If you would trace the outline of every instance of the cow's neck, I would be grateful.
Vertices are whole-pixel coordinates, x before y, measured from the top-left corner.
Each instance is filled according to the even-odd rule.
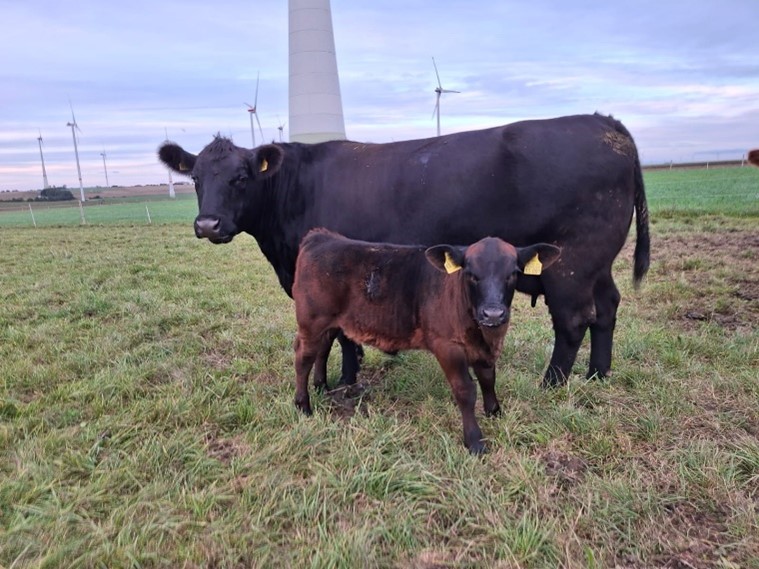
[[[295,262],[300,241],[303,236],[303,229],[302,216],[297,205],[288,199],[290,192],[276,183],[279,176],[275,176],[271,184],[267,185],[259,194],[259,198],[252,206],[253,213],[250,223],[244,230],[256,239],[262,252],[274,269],[281,285],[288,295],[292,297],[292,287],[294,276]]]

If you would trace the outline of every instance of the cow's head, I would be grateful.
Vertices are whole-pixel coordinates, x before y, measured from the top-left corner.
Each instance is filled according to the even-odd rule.
[[[482,327],[493,328],[508,324],[510,316],[510,309],[519,273],[538,274],[556,261],[560,254],[560,249],[556,246],[544,243],[518,248],[497,238],[488,237],[479,241],[468,247],[459,247],[447,245],[437,245],[426,250],[427,259],[438,269],[449,274],[459,273],[457,276],[464,287],[474,320]]]
[[[263,213],[255,211],[256,203],[262,194],[264,181],[273,176],[281,167],[284,155],[282,148],[273,144],[260,146],[252,150],[235,146],[230,140],[219,135],[196,156],[187,152],[175,143],[165,142],[158,150],[159,159],[173,171],[193,179],[198,199],[199,213],[194,222],[195,235],[199,238],[206,238],[215,243],[228,243],[238,233],[245,230],[250,224],[251,217]]]
[[[748,153],[748,162],[756,166],[759,166],[759,149],[753,149],[755,150],[750,150]]]

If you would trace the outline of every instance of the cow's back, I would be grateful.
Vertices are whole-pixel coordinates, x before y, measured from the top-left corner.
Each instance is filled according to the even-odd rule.
[[[501,127],[454,134],[438,138],[383,144],[336,142],[320,149],[325,153],[312,163],[318,173],[307,173],[319,181],[308,184],[315,198],[305,226],[323,226],[352,238],[429,245],[441,242],[469,244],[489,234],[521,246],[538,240],[565,243],[569,237],[606,232],[597,225],[599,218],[613,235],[602,235],[606,243],[613,242],[612,258],[619,252],[630,224],[633,209],[634,177],[637,155],[633,141],[614,119],[595,114],[534,121],[525,121]]]

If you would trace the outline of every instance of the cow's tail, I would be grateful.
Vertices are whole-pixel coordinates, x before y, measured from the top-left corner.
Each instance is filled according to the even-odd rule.
[[[650,257],[649,215],[641,167],[639,158],[636,152],[635,161],[634,183],[635,187],[634,201],[636,224],[636,232],[637,236],[634,254],[633,284],[637,289],[649,268]]]

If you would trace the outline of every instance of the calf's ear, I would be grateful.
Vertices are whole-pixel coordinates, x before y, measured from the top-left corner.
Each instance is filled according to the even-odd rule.
[[[447,245],[438,245],[429,248],[425,251],[425,255],[428,261],[439,270],[446,273],[451,274],[463,268],[465,264],[464,248]]]
[[[197,156],[187,152],[180,146],[172,142],[166,142],[159,147],[158,154],[160,161],[172,170],[180,174],[189,176],[193,169],[196,161]]]
[[[538,276],[544,270],[551,266],[559,257],[561,252],[560,248],[550,244],[544,243],[540,243],[521,248],[517,248],[518,258],[518,265],[524,274]]]
[[[262,145],[250,151],[248,160],[252,173],[260,178],[267,178],[277,173],[282,166],[284,155],[284,151],[280,146],[271,144]]]

